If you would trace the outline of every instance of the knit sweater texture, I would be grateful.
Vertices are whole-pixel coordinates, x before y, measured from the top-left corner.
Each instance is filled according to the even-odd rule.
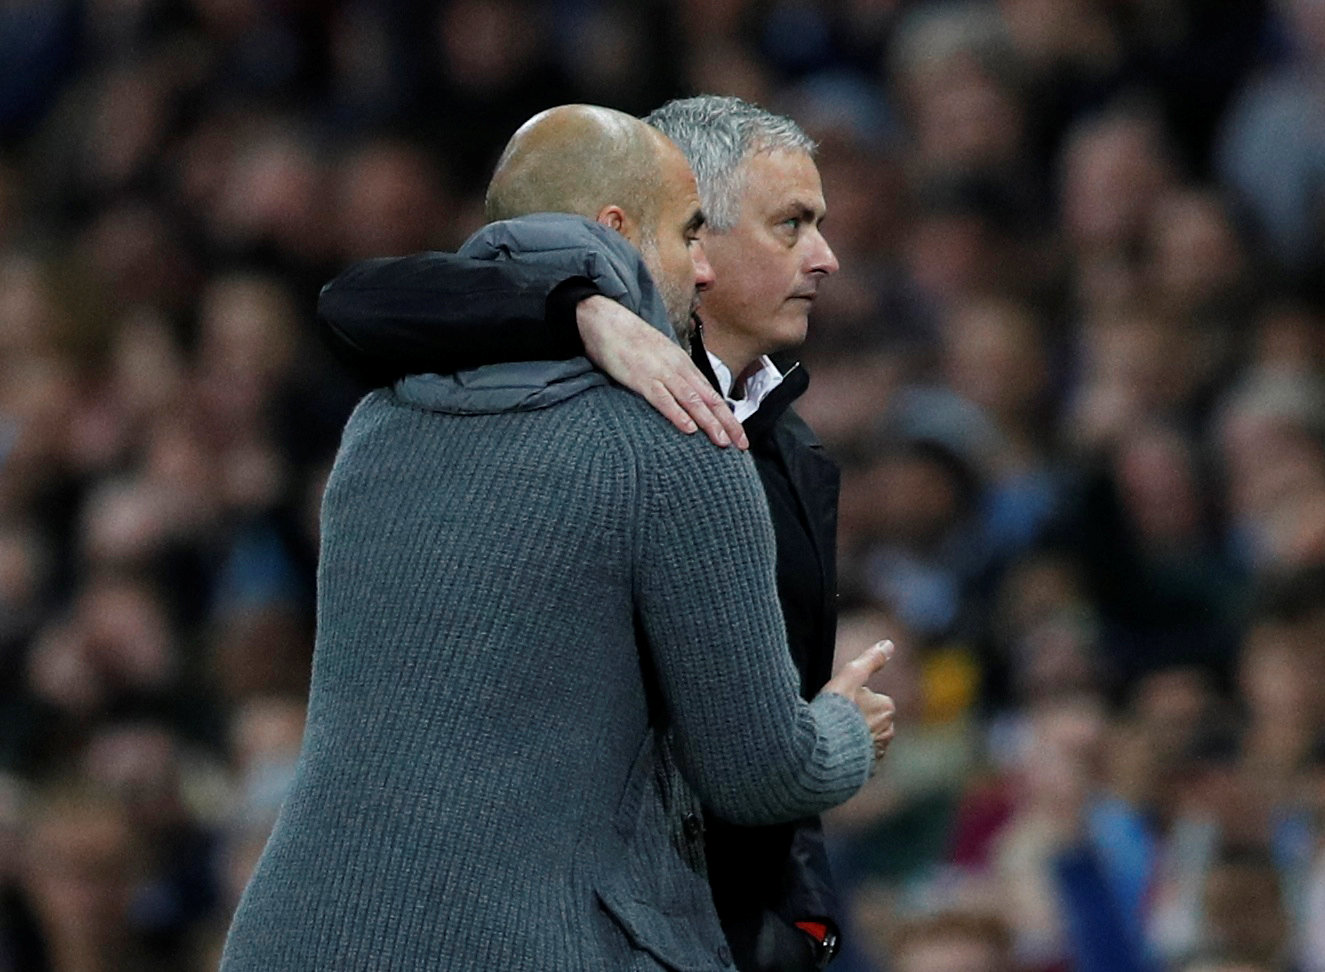
[[[518,389],[529,373],[499,374],[482,369],[481,381],[433,376],[369,394],[350,419],[324,498],[317,637],[307,727],[295,783],[233,922],[222,962],[224,972],[320,970],[704,970],[730,967],[704,874],[699,806],[739,823],[769,823],[818,813],[850,796],[868,776],[872,745],[854,704],[834,694],[801,701],[776,601],[772,530],[749,456],[680,434],[634,395],[608,384],[587,381],[568,394],[531,398]],[[573,223],[565,232],[592,234],[620,272],[643,275],[633,251]]]

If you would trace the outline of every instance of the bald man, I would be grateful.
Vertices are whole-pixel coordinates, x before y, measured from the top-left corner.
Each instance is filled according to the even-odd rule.
[[[673,434],[664,417],[578,359],[487,366],[446,375],[410,376],[365,397],[351,417],[323,500],[317,643],[305,738],[294,785],[229,931],[222,970],[715,970],[732,965],[705,878],[701,806],[750,824],[795,819],[842,802],[862,784],[891,732],[889,709],[862,685],[885,658],[877,648],[862,656],[810,703],[800,698],[777,607],[771,528],[749,455]],[[491,223],[460,251],[478,264],[513,259],[574,271],[676,341],[711,274],[694,238],[702,221],[692,174],[676,147],[648,126],[607,109],[570,105],[537,116],[515,133],[486,196]],[[466,299],[480,328],[487,300],[480,284]]]
[[[418,371],[450,371],[456,354],[488,353],[487,362],[584,354],[690,432],[701,426],[720,444],[746,439],[769,501],[778,551],[777,573],[781,605],[804,698],[813,698],[831,675],[836,619],[835,546],[838,471],[792,405],[809,384],[807,371],[786,354],[807,335],[808,315],[818,288],[837,268],[837,260],[820,230],[827,209],[811,141],[794,121],[733,97],[703,95],[669,102],[645,119],[672,138],[692,162],[705,215],[704,247],[717,275],[697,310],[703,333],[690,342],[694,366],[680,349],[625,310],[593,292],[586,279],[533,278],[513,260],[488,271],[521,270],[518,291],[506,320],[489,320],[480,335],[457,325],[458,295],[471,289],[468,266],[443,253],[427,253],[350,268],[322,291],[318,314],[350,362],[380,373],[375,380]],[[821,968],[831,960],[837,946],[839,909],[818,819],[767,827],[736,827],[709,813],[705,822],[708,873],[719,915],[741,972],[789,972]],[[719,389],[731,398],[745,428],[717,401]],[[583,345],[571,348],[578,328]]]

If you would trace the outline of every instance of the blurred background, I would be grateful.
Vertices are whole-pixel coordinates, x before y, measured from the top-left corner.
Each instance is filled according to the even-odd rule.
[[[803,356],[814,382],[800,409],[842,465],[840,649],[846,657],[885,634],[901,647],[878,686],[896,696],[900,728],[882,773],[827,821],[848,911],[843,972],[1049,972],[1053,970],[1325,970],[1325,25],[1322,0],[0,0],[0,971],[213,970],[228,917],[280,804],[299,745],[310,655],[318,499],[341,425],[361,391],[322,347],[313,316],[318,287],[353,259],[457,246],[480,222],[482,188],[500,145],[527,115],[556,103],[587,100],[641,114],[675,95],[733,93],[794,116],[817,140],[840,273],[822,289]]]

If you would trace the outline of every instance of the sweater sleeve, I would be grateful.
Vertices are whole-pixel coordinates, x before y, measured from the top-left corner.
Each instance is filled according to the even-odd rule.
[[[569,266],[514,259],[502,260],[475,259],[439,251],[403,257],[369,260],[354,264],[323,287],[318,299],[318,318],[325,337],[343,362],[374,384],[415,373],[447,373],[484,364],[531,360],[564,360],[584,353],[574,319],[575,302],[598,291],[592,280]]]
[[[747,454],[715,449],[698,437],[671,437],[651,455],[641,457],[643,476],[635,587],[640,620],[669,720],[678,764],[697,794],[713,813],[740,825],[768,824],[815,815],[846,800],[865,782],[872,764],[872,742],[862,715],[852,701],[830,693],[807,703],[798,695],[798,676],[790,658],[776,592],[773,533],[759,479]]]

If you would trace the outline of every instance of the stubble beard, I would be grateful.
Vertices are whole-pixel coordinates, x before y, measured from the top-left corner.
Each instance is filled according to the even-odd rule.
[[[641,241],[640,248],[647,268],[654,281],[667,314],[668,320],[682,347],[689,351],[693,329],[692,316],[698,306],[699,297],[691,274],[687,274],[685,280],[673,279],[662,272],[656,243],[646,234]]]

